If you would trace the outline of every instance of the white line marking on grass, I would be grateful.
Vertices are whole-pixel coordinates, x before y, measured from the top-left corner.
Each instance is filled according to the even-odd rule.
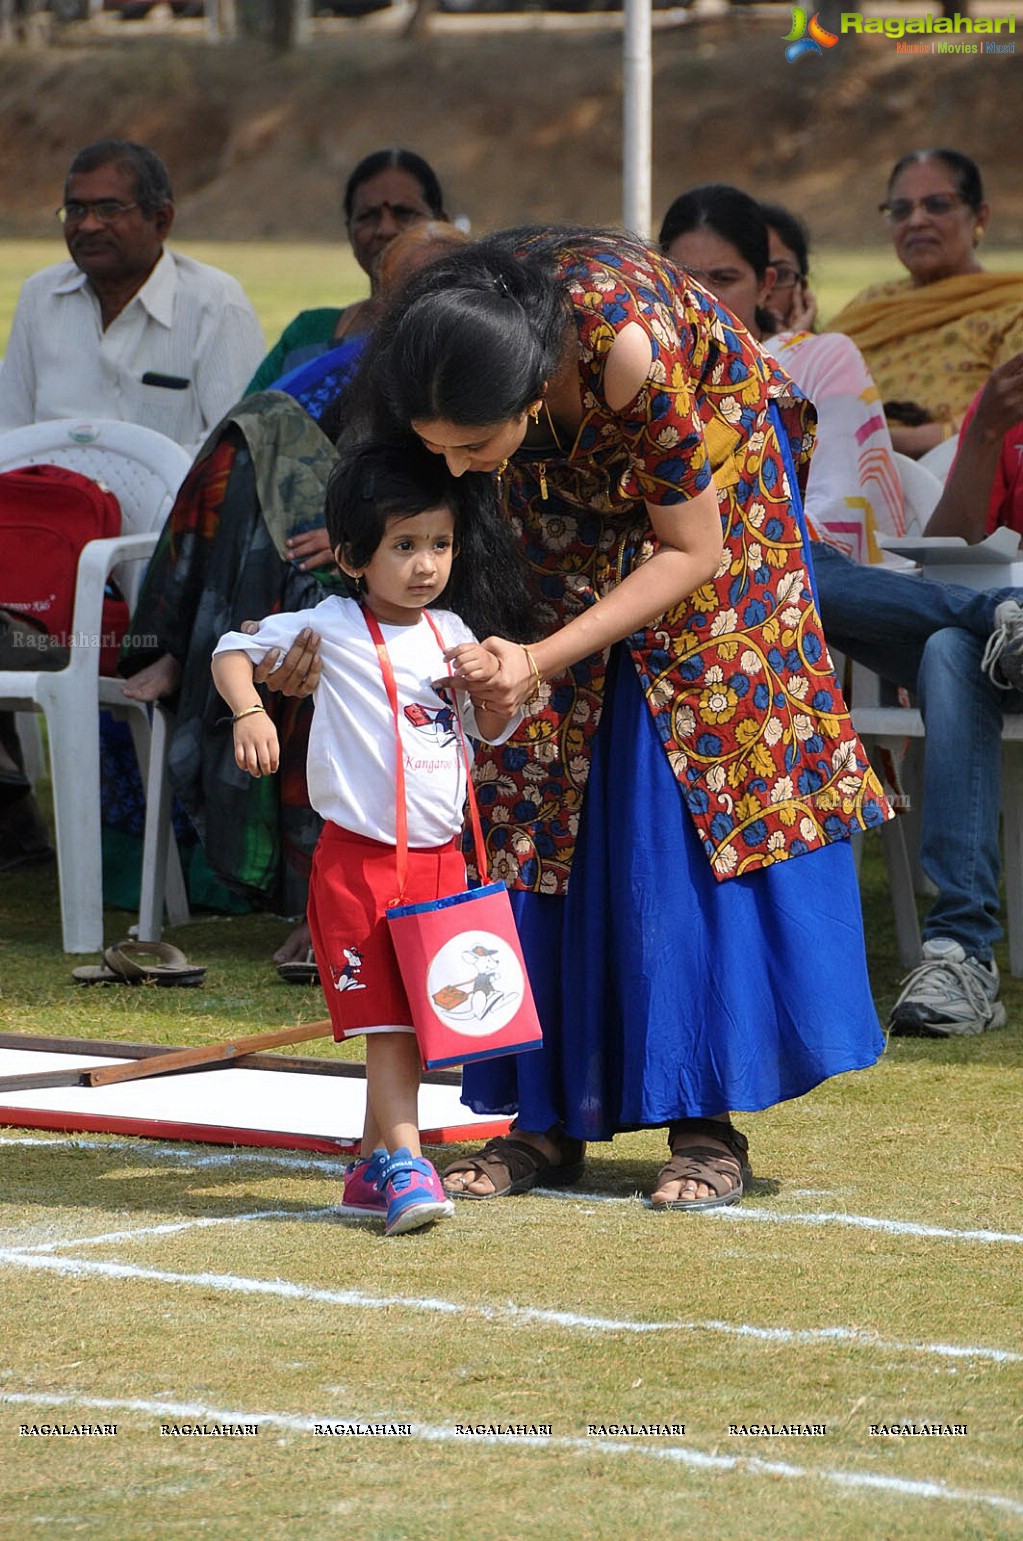
[[[996,1243],[1023,1245],[1023,1234],[1007,1233],[985,1229],[967,1230],[837,1212],[800,1213],[794,1212],[781,1213],[748,1207],[734,1206],[730,1209],[707,1212],[709,1218],[789,1223],[808,1225],[839,1225],[854,1228],[879,1231],[894,1236],[907,1236],[964,1242]]]
[[[317,1222],[329,1218],[338,1218],[335,1208],[313,1209],[277,1209],[226,1216],[208,1216],[90,1236],[68,1236],[48,1242],[13,1246],[10,1251],[25,1254],[36,1255],[62,1248],[101,1245],[176,1234],[192,1229],[241,1224],[262,1220],[296,1220],[304,1222]]]
[[[73,1276],[93,1276],[197,1287],[232,1294],[268,1296],[317,1304],[372,1310],[402,1307],[410,1311],[452,1316],[477,1315],[487,1320],[515,1325],[531,1324],[600,1333],[712,1333],[763,1342],[799,1344],[836,1343],[885,1352],[1007,1363],[1023,1362],[1023,1354],[995,1347],[891,1341],[858,1329],[839,1326],[819,1329],[793,1329],[721,1322],[651,1321],[608,1319],[509,1303],[498,1306],[479,1303],[451,1301],[433,1297],[375,1296],[356,1290],[330,1290],[279,1279],[263,1280],[229,1274],[185,1273],[111,1261],[95,1261],[0,1248],[0,1263]]]
[[[62,1146],[93,1150],[125,1152],[156,1160],[169,1159],[187,1168],[225,1167],[242,1163],[267,1165],[284,1169],[306,1170],[330,1177],[344,1172],[347,1161],[323,1156],[293,1156],[265,1149],[240,1150],[198,1154],[186,1147],[119,1141],[108,1142],[62,1138],[51,1139],[14,1137],[0,1139],[0,1146]],[[987,1229],[962,1229],[839,1212],[811,1212],[777,1211],[741,1205],[705,1212],[699,1217],[724,1222],[744,1220],[813,1226],[836,1225],[882,1232],[894,1236],[906,1236],[970,1243],[1001,1244],[1023,1246],[1023,1233],[1004,1232]],[[535,1196],[566,1202],[584,1203],[650,1205],[642,1196],[584,1192],[574,1189],[551,1189],[538,1186],[533,1192]]]
[[[679,1446],[661,1446],[567,1436],[519,1435],[475,1435],[474,1444],[561,1451],[588,1456],[596,1454],[666,1460],[697,1470],[775,1477],[804,1482],[817,1481],[854,1491],[861,1490],[940,1502],[977,1505],[1023,1516],[1023,1503],[1001,1495],[951,1488],[938,1481],[900,1478],[838,1469],[802,1467],[791,1463],[744,1455],[726,1455]],[[197,1403],[107,1398],[41,1391],[26,1393],[0,1391],[0,1406],[68,1406],[99,1411],[148,1414],[166,1420],[196,1420],[226,1424],[254,1423],[298,1433],[313,1433],[315,1426],[338,1421],[363,1424],[408,1422],[407,1415],[355,1417],[350,1410],[316,1418],[279,1412],[227,1410]],[[464,1449],[465,1439],[451,1426],[413,1425],[411,1438],[433,1443],[455,1444]]]
[[[168,1160],[185,1167],[197,1169],[227,1167],[243,1164],[267,1165],[284,1169],[316,1171],[329,1176],[344,1173],[349,1157],[334,1158],[313,1153],[305,1156],[295,1155],[265,1147],[235,1147],[202,1153],[185,1144],[175,1145],[137,1141],[111,1140],[105,1141],[71,1137],[20,1137],[0,1137],[0,1146],[55,1147],[136,1155],[141,1159]]]
[[[702,1212],[697,1218],[724,1222],[751,1220],[782,1224],[817,1226],[835,1224],[855,1228],[880,1231],[893,1236],[912,1236],[961,1242],[997,1243],[1023,1245],[1023,1233],[1008,1233],[984,1229],[966,1230],[838,1212],[801,1212],[758,1209],[747,1205],[738,1205]],[[587,1193],[574,1189],[552,1189],[537,1187],[533,1194],[565,1202],[621,1204],[637,1202],[648,1209],[652,1207],[649,1200],[638,1196],[625,1197],[596,1193]]]

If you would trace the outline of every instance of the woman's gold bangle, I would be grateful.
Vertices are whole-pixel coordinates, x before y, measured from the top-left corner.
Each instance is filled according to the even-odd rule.
[[[265,707],[262,703],[258,703],[248,707],[237,713],[233,714],[231,719],[232,723],[236,723],[243,718],[255,713],[267,711]]]
[[[529,704],[538,698],[541,690],[542,681],[539,669],[533,656],[529,649],[526,645],[522,645],[522,649],[530,665],[534,675],[534,688],[527,700],[525,704]]]

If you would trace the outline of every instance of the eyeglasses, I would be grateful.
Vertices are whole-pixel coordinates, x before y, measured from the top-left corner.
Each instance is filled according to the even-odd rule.
[[[90,213],[103,225],[110,225],[127,213],[139,207],[138,202],[124,203],[109,199],[102,199],[89,202],[70,201],[58,208],[56,216],[62,225],[79,223]]]
[[[960,195],[951,193],[937,193],[923,196],[920,200],[899,199],[891,202],[882,203],[879,207],[880,211],[893,224],[903,223],[909,219],[918,207],[933,217],[941,217],[949,215],[957,206],[965,201]]]
[[[769,264],[776,276],[774,288],[780,290],[793,288],[802,282],[804,276],[799,269],[784,262],[773,262]]]

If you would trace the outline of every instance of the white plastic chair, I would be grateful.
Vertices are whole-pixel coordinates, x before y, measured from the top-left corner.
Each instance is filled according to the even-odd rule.
[[[116,718],[128,721],[146,792],[146,824],[138,934],[144,940],[159,940],[165,896],[172,924],[188,920],[187,900],[169,817],[170,787],[166,772],[166,718],[157,710],[151,720],[147,708],[122,696],[122,679],[99,675],[99,646],[71,646],[69,664],[61,671],[0,671],[0,710],[43,712],[47,723],[53,793],[64,951],[75,953],[97,952],[103,945],[99,746],[99,706],[109,708]],[[151,555],[175,495],[192,461],[180,445],[151,429],[123,422],[100,419],[48,421],[0,434],[0,472],[35,463],[57,464],[101,481],[118,497],[122,515],[122,535],[88,542],[79,559],[71,630],[75,637],[100,637],[104,585],[116,567],[118,585],[133,611],[146,559]]]
[[[1006,895],[1006,929],[1009,945],[1010,974],[1023,978],[1023,714],[1006,714],[1003,721],[1001,806],[1003,845],[1003,867]],[[926,734],[921,713],[915,708],[880,705],[880,678],[858,663],[852,667],[852,720],[868,751],[885,747],[898,752],[908,740],[922,741]],[[884,830],[886,862],[892,899],[897,944],[902,965],[910,969],[920,962],[921,943],[915,893],[913,851],[905,833],[905,816],[900,816]]]
[[[918,463],[938,478],[944,484],[956,454],[959,441],[957,434],[941,443],[920,457]]]
[[[893,456],[903,490],[906,532],[912,534],[922,533],[941,495],[943,488],[943,480],[924,464],[896,451]]]

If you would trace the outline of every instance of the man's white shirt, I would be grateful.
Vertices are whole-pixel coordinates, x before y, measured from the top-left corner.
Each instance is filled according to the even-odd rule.
[[[110,418],[141,424],[168,436],[193,453],[241,395],[265,353],[262,328],[241,285],[227,273],[166,249],[144,285],[104,332],[99,303],[85,274],[70,260],[45,269],[29,278],[22,287],[0,376],[0,430],[46,420],[83,417]]]

